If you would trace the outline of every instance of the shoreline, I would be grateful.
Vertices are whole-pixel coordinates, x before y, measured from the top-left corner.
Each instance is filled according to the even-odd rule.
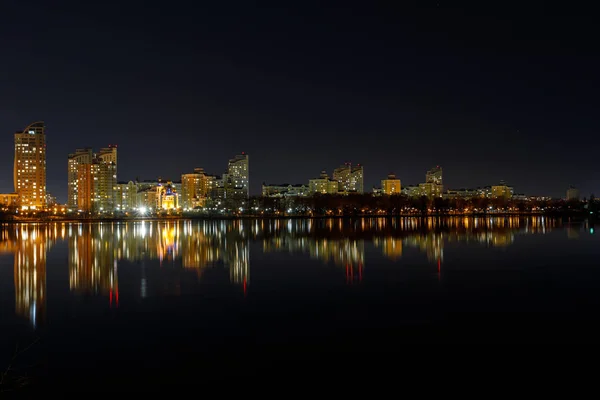
[[[250,220],[274,220],[307,219],[315,220],[322,219],[352,219],[375,218],[449,218],[453,217],[472,218],[507,217],[526,217],[541,216],[555,218],[570,218],[578,220],[596,219],[596,217],[580,213],[553,213],[533,212],[517,213],[504,212],[500,213],[461,213],[449,214],[445,213],[441,214],[380,214],[376,215],[368,214],[346,215],[273,215],[266,216],[262,215],[214,216],[205,215],[201,216],[183,216],[155,217],[122,217],[90,218],[75,218],[69,217],[47,218],[0,219],[0,223],[7,224],[32,223],[51,223],[55,222],[68,223],[89,223],[112,222],[136,222],[147,221],[151,222],[172,221],[190,221],[194,220],[203,221]]]

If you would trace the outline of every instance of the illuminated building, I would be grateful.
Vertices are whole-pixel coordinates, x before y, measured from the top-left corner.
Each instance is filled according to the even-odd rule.
[[[508,186],[502,181],[501,181],[499,185],[496,185],[492,186],[491,190],[491,194],[492,198],[496,198],[509,199],[512,197],[513,193],[513,188]]]
[[[426,183],[432,183],[438,185],[443,185],[442,178],[442,168],[439,166],[435,166],[437,167],[433,168],[426,173]]]
[[[221,198],[224,196],[223,189],[224,191],[223,185],[222,178],[216,175],[212,175],[204,173],[200,182],[200,196],[206,197],[208,199],[214,199]],[[219,192],[219,187],[221,189]]]
[[[335,169],[333,173],[333,179],[338,181],[338,191],[345,193],[363,193],[363,179],[364,181],[363,167],[359,164],[353,167],[350,162],[343,165]]]
[[[19,197],[17,193],[0,193],[0,206],[5,207],[14,207],[18,206],[18,201]]]
[[[262,197],[295,197],[304,196],[308,195],[309,191],[309,187],[303,184],[267,184],[263,183],[262,188]]]
[[[318,193],[323,194],[337,194],[339,190],[339,184],[336,180],[330,179],[326,171],[321,171],[320,178],[310,179],[309,182],[309,186],[308,190],[309,194],[314,194]]]
[[[91,212],[114,211],[117,207],[120,200],[117,196],[117,147],[112,145],[107,148],[103,148],[94,155],[91,148],[79,149],[69,155],[68,186],[68,205],[82,211]]]
[[[159,198],[160,193],[157,189],[158,185],[153,187],[146,187],[139,189],[136,195],[136,208],[144,208],[149,211],[158,210]]]
[[[96,160],[94,164],[94,181],[95,185],[94,189],[95,209],[101,211],[114,211],[116,207],[117,201],[116,197],[117,191],[117,145],[109,145],[109,148],[102,148],[96,155]]]
[[[243,153],[241,155],[237,155],[232,159],[229,160],[227,173],[223,175],[223,181],[225,192],[225,199],[238,199],[236,200],[247,199],[249,196],[249,159],[247,154]]]
[[[574,200],[578,201],[580,198],[580,194],[578,189],[572,186],[570,186],[566,193],[566,200]]]
[[[52,195],[53,194],[47,192],[46,197],[46,203],[48,208],[52,207],[56,205],[57,205],[57,201],[56,197]]]
[[[432,198],[433,197],[442,197],[443,188],[442,173],[442,168],[439,166],[437,166],[426,172],[426,182],[419,184],[420,195]]]
[[[214,180],[212,177],[207,176],[202,168],[195,168],[194,173],[182,174],[181,179],[181,204],[184,209],[191,209],[204,206],[210,192],[211,187],[210,183]]]
[[[175,188],[172,184],[172,182],[169,182],[165,185],[161,185],[157,186],[157,198],[158,202],[157,207],[159,209],[167,210],[178,209],[178,199],[177,192]]]
[[[421,194],[421,190],[419,186],[407,185],[409,186],[402,187],[401,189],[401,193],[409,197],[419,197],[423,194]]]
[[[115,210],[117,203],[116,165],[107,163],[97,159],[88,164],[79,164],[78,169],[78,209],[87,212],[110,211]]]
[[[14,166],[14,186],[19,198],[19,203],[22,209],[44,209],[46,205],[46,157],[45,126],[43,121],[32,123],[24,131],[16,132],[14,136],[15,145]]]
[[[68,154],[68,196],[67,205],[71,208],[77,208],[79,204],[78,200],[79,166],[81,164],[91,164],[93,157],[93,153],[91,148],[84,148],[80,149],[76,149],[75,153]]]
[[[116,188],[117,186],[116,195],[116,209],[125,212],[134,210],[137,206],[137,192],[138,190],[136,182],[130,181],[128,182],[118,182]]]
[[[393,174],[389,174],[387,178],[381,181],[381,190],[383,194],[388,195],[401,194],[401,181]]]

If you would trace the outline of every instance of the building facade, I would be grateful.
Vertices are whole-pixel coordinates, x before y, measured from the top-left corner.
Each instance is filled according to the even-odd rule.
[[[69,192],[68,205],[80,211],[89,212],[107,212],[120,211],[121,200],[118,195],[117,174],[117,146],[110,146],[93,155],[91,148],[80,149],[69,155],[69,163],[68,178]]]
[[[580,194],[578,189],[572,186],[570,186],[566,193],[566,200],[571,201],[576,201],[580,200]]]
[[[310,179],[309,182],[309,186],[308,191],[310,195],[317,194],[337,194],[339,190],[339,184],[336,180],[330,179],[326,171],[321,171],[320,178]]]
[[[247,154],[243,153],[229,160],[228,165],[227,173],[223,175],[223,182],[225,190],[225,197],[228,199],[247,199],[249,196],[249,158]]]
[[[359,164],[354,166],[350,163],[345,163],[345,164],[335,169],[333,173],[333,180],[338,181],[338,191],[344,193],[364,193],[364,179],[363,166]]]
[[[22,131],[16,132],[14,136],[15,147],[14,164],[14,187],[19,199],[19,204],[22,209],[32,209],[37,210],[46,208],[46,154],[45,125],[43,121],[30,124]]]
[[[205,206],[209,198],[214,195],[213,189],[215,177],[205,173],[203,168],[195,168],[194,173],[182,174],[181,183],[181,191],[180,196],[181,200],[180,205],[185,209],[191,209]]]
[[[499,185],[493,185],[491,188],[491,197],[494,198],[499,199],[503,199],[507,200],[511,198],[513,194],[513,188],[509,186],[507,186],[502,180]]]
[[[17,193],[0,193],[0,206],[5,207],[17,207],[19,203],[19,201],[18,203],[19,197]]]
[[[442,168],[439,166],[437,166],[426,172],[426,179],[425,183],[419,184],[419,189],[421,193],[421,196],[425,196],[430,198],[435,197],[442,197],[443,189],[443,181]]]
[[[76,149],[75,153],[68,154],[68,192],[67,207],[74,209],[78,207],[78,177],[79,165],[84,164],[91,164],[93,157],[93,153],[92,148],[84,148],[80,149]]]
[[[400,180],[396,178],[395,174],[389,174],[387,178],[381,181],[381,190],[382,194],[389,195],[401,194],[401,184]]]
[[[298,197],[307,196],[309,192],[309,186],[302,184],[267,184],[263,183],[262,188],[262,197]]]
[[[117,211],[128,212],[133,211],[137,206],[137,184],[132,181],[127,182],[117,182],[116,201],[116,207]]]

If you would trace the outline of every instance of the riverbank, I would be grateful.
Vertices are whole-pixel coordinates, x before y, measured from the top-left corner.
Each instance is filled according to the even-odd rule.
[[[183,215],[171,216],[121,217],[78,217],[67,216],[63,217],[30,218],[24,217],[0,218],[0,223],[48,223],[52,222],[73,223],[125,222],[148,221],[152,222],[157,221],[205,220],[256,220],[323,219],[344,219],[367,218],[449,218],[453,217],[470,218],[515,217],[545,216],[555,218],[565,218],[577,220],[583,220],[590,219],[597,220],[597,216],[583,213],[529,212],[493,212],[491,213],[442,213],[420,214],[366,214],[344,215]]]

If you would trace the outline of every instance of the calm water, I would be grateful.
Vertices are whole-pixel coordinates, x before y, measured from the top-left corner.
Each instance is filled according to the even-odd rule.
[[[201,374],[203,380],[217,379],[225,367],[229,377],[278,368],[283,363],[319,357],[326,363],[328,351],[348,354],[401,351],[410,343],[497,342],[582,342],[596,340],[600,318],[600,247],[593,226],[542,218],[493,218],[216,221],[141,222],[92,224],[6,225],[0,229],[0,368],[5,369],[17,344],[20,349],[33,345],[13,362],[36,385],[64,382],[147,385],[148,379],[167,380]]]

